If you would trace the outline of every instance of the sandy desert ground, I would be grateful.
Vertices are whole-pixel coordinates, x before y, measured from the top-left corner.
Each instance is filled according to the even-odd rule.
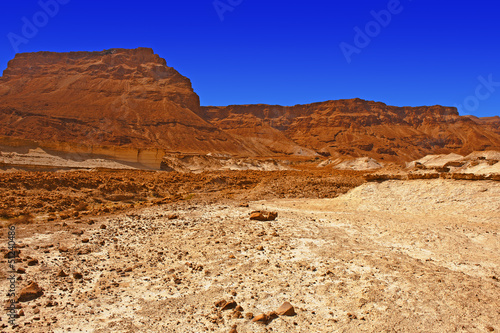
[[[164,203],[123,206],[121,210],[101,215],[102,209],[82,216],[65,216],[64,220],[20,222],[16,225],[16,239],[20,246],[20,259],[17,265],[18,289],[36,281],[44,295],[22,304],[13,330],[7,323],[6,310],[2,315],[0,325],[5,332],[344,332],[487,332],[500,330],[500,182],[434,179],[429,180],[370,182],[358,186],[353,182],[348,193],[332,198],[348,189],[318,199],[310,195],[251,195],[274,187],[257,182],[232,194],[209,199],[200,195]],[[269,210],[278,212],[277,220],[264,222],[248,219],[253,210]],[[293,316],[273,314],[285,302],[290,302],[296,312]],[[6,270],[2,269],[1,288],[7,290]],[[314,193],[314,187],[303,186],[305,193]],[[266,321],[253,321],[262,314],[268,315]],[[202,182],[216,176],[197,175]],[[6,232],[2,232],[2,243],[7,244]]]

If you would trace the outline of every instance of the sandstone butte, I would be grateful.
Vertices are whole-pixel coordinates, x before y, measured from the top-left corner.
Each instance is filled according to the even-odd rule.
[[[238,142],[228,134],[198,116],[200,106],[199,97],[192,89],[190,80],[181,75],[150,49],[139,48],[134,50],[114,49],[98,52],[75,52],[63,53],[43,52],[18,54],[9,63],[0,80],[0,146],[15,146],[42,147],[53,151],[85,153],[110,157],[121,160],[138,161],[147,164],[159,165],[165,151],[196,153],[207,153],[215,151],[230,154],[258,155],[267,151],[254,151],[243,142]]]
[[[65,53],[43,52],[18,54],[10,62],[0,78],[0,147],[34,148],[40,147],[52,152],[71,153],[112,158],[158,168],[163,155],[174,152],[199,154],[220,153],[240,156],[269,157],[321,156],[350,157],[368,156],[378,160],[402,163],[420,158],[429,154],[457,153],[464,155],[476,150],[500,150],[500,117],[481,118],[459,115],[456,108],[439,106],[405,107],[389,106],[383,103],[356,99],[329,101],[304,105],[287,106],[269,105],[234,105],[222,107],[211,106],[201,107],[198,95],[193,91],[190,80],[180,74],[149,48],[132,49],[112,49],[99,52],[73,52]]]

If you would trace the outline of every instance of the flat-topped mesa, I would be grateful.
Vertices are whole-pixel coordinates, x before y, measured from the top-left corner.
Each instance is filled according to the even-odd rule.
[[[379,160],[398,162],[406,161],[433,153],[448,153],[452,152],[467,154],[475,150],[500,149],[500,136],[485,125],[466,117],[461,117],[455,107],[435,106],[406,107],[390,106],[380,102],[357,99],[334,100],[303,105],[287,106],[256,104],[258,105],[232,105],[224,107],[207,106],[201,108],[201,116],[233,136],[248,140],[259,141],[269,145],[272,149],[289,153],[297,150],[274,144],[278,139],[284,142],[283,137],[297,145],[324,155],[337,157],[349,155],[355,157],[367,156]]]
[[[432,119],[449,121],[459,116],[458,110],[454,107],[448,107],[437,105],[433,106],[405,107],[389,106],[382,102],[368,101],[357,98],[355,99],[349,99],[333,100],[308,104],[301,104],[293,106],[268,105],[264,104],[246,105],[231,105],[224,107],[215,107],[211,106],[203,107],[202,116],[208,119],[220,118],[224,118],[230,115],[241,115],[250,114],[255,117],[262,119],[277,119],[284,118],[288,120],[300,117],[320,116],[327,117],[350,117],[354,116],[363,118],[371,118],[371,122],[421,122]]]
[[[117,48],[101,51],[88,51],[68,52],[62,53],[45,51],[29,53],[20,53],[15,55],[15,58],[8,62],[8,67],[3,73],[3,77],[19,74],[25,74],[29,75],[36,72],[37,69],[56,64],[75,65],[89,64],[102,62],[110,67],[122,65],[137,66],[149,63],[166,66],[166,61],[149,48],[126,49]]]
[[[119,95],[128,94],[133,96],[150,97],[158,101],[165,97],[170,98],[177,104],[198,113],[199,105],[199,97],[194,92],[189,79],[181,75],[174,69],[167,66],[165,60],[148,48],[137,49],[113,49],[96,52],[69,52],[65,53],[47,52],[24,53],[18,54],[8,63],[8,67],[0,78],[0,96],[9,96],[14,98],[25,97],[36,94],[42,99],[46,97],[53,100],[53,95],[63,91],[71,96],[78,92],[97,90],[97,92],[109,95]],[[39,105],[31,105],[43,110],[47,100]],[[53,92],[49,96],[46,92]]]
[[[166,65],[166,61],[148,48],[131,49],[113,49],[96,52],[69,52],[65,53],[43,52],[18,54],[9,64],[0,80],[0,136],[12,138],[45,142],[45,146],[61,146],[67,143],[96,147],[128,147],[130,155],[134,155],[134,149],[156,149],[173,151],[202,153],[215,152],[235,154],[251,154],[246,147],[198,116],[200,106],[199,97],[193,90],[190,80]]]

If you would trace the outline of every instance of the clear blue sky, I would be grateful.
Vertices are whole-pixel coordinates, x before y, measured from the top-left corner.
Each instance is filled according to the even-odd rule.
[[[496,0],[459,1],[401,0],[398,5],[396,0],[346,1],[322,0],[294,1],[246,0],[217,0],[218,10],[214,7],[214,0],[154,0],[131,1],[60,0],[59,11],[54,16],[44,15],[38,0],[4,0],[0,13],[0,70],[6,69],[8,60],[15,56],[15,43],[19,52],[97,50],[121,48],[151,47],[173,67],[191,80],[204,105],[219,105],[260,103],[289,105],[356,97],[401,106],[435,105],[462,106],[461,113],[487,116],[500,115],[500,2]],[[23,37],[23,18],[33,24],[35,19],[40,27],[36,33],[26,30]],[[372,13],[389,9],[390,18],[381,15],[382,24],[376,22]],[[369,40],[356,38],[355,26],[365,35],[368,24]],[[14,34],[24,40],[11,43]]]

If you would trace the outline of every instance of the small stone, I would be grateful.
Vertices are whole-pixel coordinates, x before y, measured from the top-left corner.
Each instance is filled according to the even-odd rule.
[[[265,221],[272,221],[276,219],[278,215],[277,212],[257,211],[253,211],[250,216],[250,220]]]
[[[105,229],[108,227],[104,224],[103,223],[100,227],[100,229]]]
[[[76,279],[82,279],[83,277],[82,273],[78,272],[73,272],[73,277]]]
[[[233,299],[232,301],[228,301],[227,303],[223,305],[221,310],[225,310],[234,309],[237,305],[237,304]]]
[[[245,318],[249,320],[253,319],[254,315],[252,314],[254,313],[249,312],[245,313]]]
[[[243,308],[239,305],[235,308],[235,311],[238,311],[243,312]]]
[[[263,251],[264,249],[265,248],[261,245],[259,245],[255,248],[259,251]]]
[[[34,258],[35,259],[31,259],[27,262],[28,266],[34,266],[38,264],[38,259]]]
[[[268,321],[270,321],[278,317],[278,314],[274,311],[270,312],[268,315],[267,313]]]
[[[233,325],[230,330],[229,333],[237,333],[237,325]]]
[[[57,249],[61,252],[67,252],[70,250],[65,246],[61,246]]]
[[[66,274],[61,268],[57,274],[58,277],[64,277],[68,276],[67,272]]]
[[[82,243],[89,243],[90,239],[88,238],[84,238],[83,240],[82,238]]]
[[[167,218],[170,220],[178,219],[178,215],[173,213],[174,214],[169,214]]]
[[[19,302],[25,302],[33,300],[43,295],[43,290],[41,287],[40,288],[36,282],[32,282],[32,283],[25,287],[21,289],[18,299]]]
[[[236,319],[243,318],[243,316],[241,312],[239,311],[234,311],[232,315],[232,318]]]
[[[494,331],[494,328],[492,326],[488,326],[485,328],[489,331]]]
[[[22,274],[24,274],[26,271],[26,269],[22,267],[20,267],[17,269],[17,273]]]
[[[221,307],[225,305],[226,304],[226,300],[222,299],[223,300],[220,300],[216,302],[215,302],[214,306],[215,304],[215,307]]]
[[[21,251],[19,250],[12,250],[5,253],[4,258],[8,259],[19,258]]]
[[[350,319],[357,319],[357,316],[355,314],[347,313],[347,317]]]
[[[90,247],[87,247],[80,249],[77,254],[79,255],[83,255],[91,253],[91,249]]]
[[[20,311],[19,309],[18,316],[20,317],[21,316],[25,316],[24,310],[22,308]]]
[[[269,319],[268,318],[267,314],[260,314],[256,316],[255,316],[252,321],[255,322],[265,322]]]
[[[284,302],[276,311],[277,314],[280,315],[289,316],[293,316],[296,314],[293,306],[288,302]]]
[[[75,235],[82,235],[83,233],[83,231],[81,230],[77,230],[70,232]]]

